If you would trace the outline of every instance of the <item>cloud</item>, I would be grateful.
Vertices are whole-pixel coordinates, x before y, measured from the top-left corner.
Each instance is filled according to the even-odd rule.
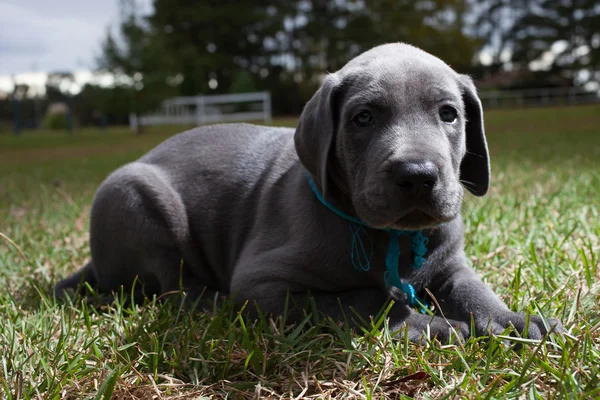
[[[0,53],[5,57],[13,55],[18,55],[18,56],[30,54],[38,55],[42,54],[47,51],[47,49],[44,44],[38,41],[27,40],[23,40],[23,38],[18,38],[15,40],[7,40],[0,36]]]
[[[79,69],[93,69],[95,65],[95,58],[100,52],[100,44],[105,35],[108,26],[118,24],[119,15],[118,0],[62,0],[58,1],[38,0],[0,0],[0,75],[9,75],[37,70],[41,72],[68,71]],[[151,9],[151,0],[142,0],[140,11],[145,12]]]
[[[75,17],[46,17],[20,5],[0,3],[0,24],[2,28],[2,38],[0,42],[0,49],[2,56],[0,63],[0,73],[11,74],[39,69],[47,71],[56,70],[68,70],[82,63],[91,65],[93,51],[89,51],[97,46],[103,31],[102,26],[87,24]]]
[[[57,1],[45,0],[0,0],[0,92],[12,92],[15,82],[29,84],[34,92],[43,93],[45,81],[48,72],[65,71],[75,71],[76,83],[73,90],[78,91],[84,83],[90,81],[106,85],[107,77],[99,78],[89,72],[96,67],[95,59],[100,53],[100,45],[109,26],[116,27],[119,20],[118,0],[61,0]],[[140,13],[144,14],[152,10],[151,0],[137,0]]]

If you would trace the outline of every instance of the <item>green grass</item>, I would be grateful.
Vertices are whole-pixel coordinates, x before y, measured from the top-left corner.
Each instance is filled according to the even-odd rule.
[[[458,398],[491,399],[600,398],[600,198],[600,106],[488,112],[486,123],[493,165],[493,185],[490,195],[482,199],[468,198],[463,209],[467,229],[466,246],[474,267],[512,309],[558,317],[564,322],[570,334],[538,342],[509,338],[509,342],[524,344],[518,351],[505,346],[502,337],[487,341],[471,339],[463,345],[418,345],[392,340],[383,320],[374,321],[372,330],[359,336],[329,321],[320,326],[287,326],[280,320],[247,320],[228,306],[206,315],[181,310],[176,301],[162,306],[151,302],[142,307],[130,307],[124,299],[97,311],[82,304],[57,304],[50,295],[53,282],[80,267],[89,256],[87,236],[89,206],[98,184],[111,170],[137,157],[179,129],[162,127],[137,138],[125,129],[77,132],[72,136],[48,133],[25,133],[22,137],[0,136],[0,233],[0,362],[0,398],[16,399],[41,398],[255,398],[259,397],[342,398]]]

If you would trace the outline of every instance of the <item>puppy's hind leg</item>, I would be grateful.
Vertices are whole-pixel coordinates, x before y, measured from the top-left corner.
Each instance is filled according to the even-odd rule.
[[[75,273],[66,278],[61,280],[55,285],[54,292],[56,299],[60,300],[64,299],[68,291],[72,291],[75,293],[79,293],[83,290],[85,283],[86,283],[93,287],[96,285],[96,279],[93,272],[92,262],[90,261]]]
[[[107,292],[130,291],[135,282],[137,292],[135,297],[159,295],[179,279],[181,261],[184,256],[182,250],[189,240],[189,230],[186,211],[182,200],[176,190],[172,187],[167,174],[158,167],[137,162],[124,166],[110,175],[98,190],[92,207],[90,229],[90,243],[94,272],[99,290]]]
[[[103,302],[112,302],[111,292],[132,294],[134,302],[141,302],[146,297],[167,295],[182,289],[195,292],[211,283],[202,273],[198,260],[189,249],[193,247],[190,242],[189,228],[185,206],[179,194],[171,184],[168,174],[156,166],[136,162],[122,167],[109,176],[100,187],[95,197],[91,212],[90,233],[90,244],[92,260],[85,268],[58,284],[56,288],[57,296],[62,297],[66,288],[76,287],[83,278],[104,297]]]
[[[97,305],[108,304],[112,302],[114,298],[113,296],[102,292],[97,292],[91,297],[87,297],[90,292],[86,290],[88,286],[94,291],[97,287],[97,279],[94,273],[94,268],[91,260],[87,264],[71,275],[66,278],[61,280],[55,285],[54,290],[55,299],[58,301],[62,301],[66,300],[67,295],[78,296],[76,295],[86,296],[85,301],[86,301],[88,305]]]

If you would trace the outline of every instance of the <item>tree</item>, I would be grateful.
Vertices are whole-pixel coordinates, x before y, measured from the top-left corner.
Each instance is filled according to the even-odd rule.
[[[45,86],[47,99],[51,102],[60,102],[69,103],[72,96],[71,91],[75,82],[75,78],[73,73],[65,71],[56,71],[48,74]]]
[[[253,0],[239,0],[235,2],[224,2],[220,0],[208,0],[200,2],[185,0],[154,0],[154,12],[149,21],[155,32],[159,33],[167,48],[171,50],[169,55],[176,67],[174,71],[184,78],[181,84],[181,95],[196,95],[202,93],[228,92],[239,71],[248,71],[257,79],[261,69],[271,64],[264,44],[267,37],[274,36],[281,26],[275,6],[266,6]]]
[[[127,86],[104,87],[91,84],[86,84],[77,96],[76,101],[77,107],[75,111],[78,122],[82,124],[101,126],[105,123],[108,124],[127,124],[131,107],[131,102],[129,98],[130,90]]]
[[[478,16],[475,26],[475,34],[485,41],[487,54],[491,56],[491,68],[496,70],[508,65],[518,68],[540,70],[539,81],[533,84],[537,86],[547,84],[547,77],[557,74],[574,83],[584,84],[591,81],[600,82],[600,8],[596,0],[491,0],[477,10]]]
[[[469,72],[473,57],[480,43],[465,32],[464,25],[467,14],[467,0],[275,0],[270,2],[206,0],[201,2],[189,0],[154,0],[152,14],[144,18],[136,14],[135,0],[121,0],[120,39],[108,33],[103,45],[103,54],[100,65],[119,76],[123,85],[132,88],[132,109],[137,113],[154,106],[169,93],[190,96],[201,94],[257,89],[269,90],[274,98],[273,105],[275,113],[297,114],[318,86],[323,73],[341,68],[348,60],[375,45],[396,41],[412,43],[435,54],[462,72]]]
[[[465,28],[469,5],[466,0],[434,0],[430,1],[392,0],[371,0],[366,3],[375,33],[375,44],[394,41],[403,41],[414,45],[437,56],[461,72],[469,72],[472,68],[474,57],[481,44],[479,40],[469,35]]]
[[[156,34],[147,23],[145,18],[138,15],[138,6],[135,0],[120,0],[121,19],[119,29],[120,37],[115,37],[109,29],[102,45],[102,54],[98,60],[98,64],[100,68],[111,72],[115,78],[115,85],[126,89],[130,102],[130,109],[138,118],[138,133],[142,132],[143,128],[139,118],[142,112],[149,110],[158,106],[163,99],[176,93],[173,86],[169,84],[170,58],[168,57],[169,51],[165,46],[160,35]]]
[[[483,49],[487,58],[486,63],[488,71],[495,72],[499,70],[509,61],[514,43],[512,30],[514,26],[514,22],[526,13],[525,0],[489,0],[485,2],[480,2],[472,0],[471,7],[471,11],[476,15],[471,27],[473,35],[481,40]]]
[[[528,11],[516,20],[512,32],[515,40],[512,61],[523,63],[537,61],[540,69],[559,72],[562,76],[582,84],[591,81],[600,82],[600,7],[596,0],[536,0],[528,3]]]

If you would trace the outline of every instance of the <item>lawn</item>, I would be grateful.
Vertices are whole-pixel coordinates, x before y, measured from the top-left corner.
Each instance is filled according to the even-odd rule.
[[[21,137],[0,136],[0,333],[0,398],[14,399],[43,398],[261,398],[469,398],[600,399],[600,106],[492,111],[485,116],[492,161],[493,177],[491,193],[482,199],[467,197],[464,209],[467,251],[474,267],[513,310],[559,317],[570,334],[537,342],[508,336],[469,340],[462,345],[416,345],[392,339],[383,320],[374,320],[372,330],[357,334],[326,320],[319,325],[288,326],[279,320],[248,320],[229,307],[205,314],[187,312],[174,302],[164,305],[150,301],[142,307],[128,305],[123,296],[112,306],[94,310],[81,301],[58,305],[51,295],[54,282],[80,267],[89,256],[87,237],[89,207],[96,187],[111,170],[135,158],[179,130],[174,127],[154,129],[138,137],[124,128],[104,131],[84,130],[74,134],[25,132]],[[508,344],[522,344],[518,350]]]

